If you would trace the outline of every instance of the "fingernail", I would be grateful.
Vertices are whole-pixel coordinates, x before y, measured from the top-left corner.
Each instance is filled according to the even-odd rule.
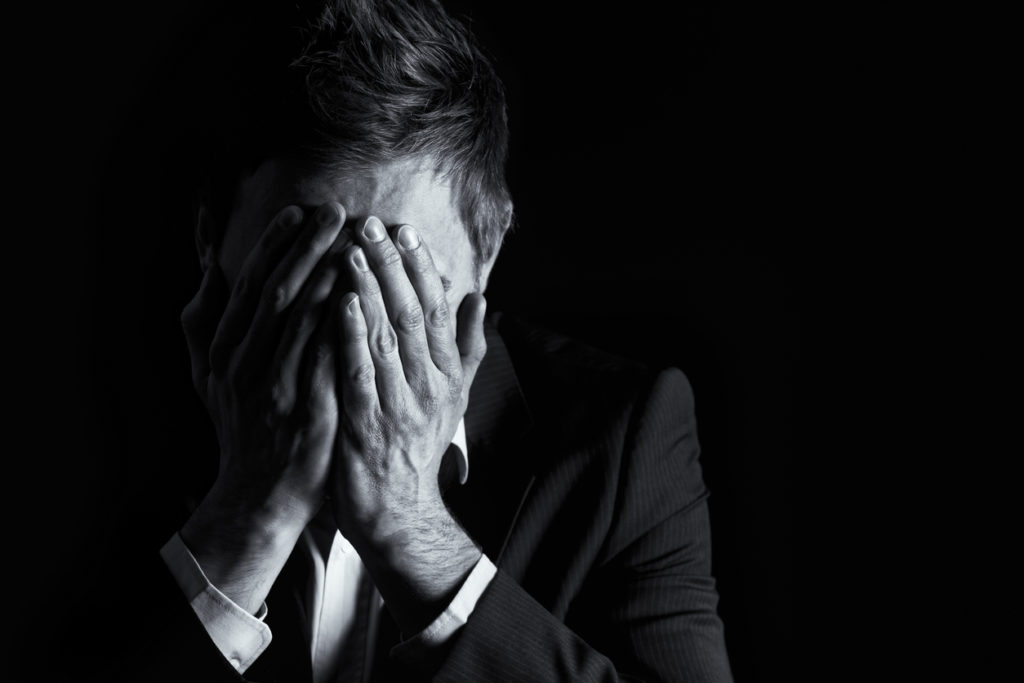
[[[404,249],[413,250],[419,246],[420,242],[418,235],[409,225],[401,226],[398,232],[398,239],[399,243]]]
[[[297,225],[302,221],[303,213],[300,207],[292,205],[285,207],[279,215],[279,220],[280,224],[286,227],[291,227]]]
[[[368,264],[362,250],[358,248],[353,250],[352,261],[358,270],[363,271],[368,271]]]
[[[338,219],[338,212],[333,202],[330,202],[320,207],[318,213],[318,220],[321,225],[326,226],[333,224]]]
[[[385,235],[384,229],[382,224],[376,217],[371,217],[366,220],[363,231],[365,237],[372,242],[378,242],[384,239]]]
[[[358,295],[353,293],[350,300],[346,306],[347,313],[352,316],[355,316],[360,313],[359,300]]]

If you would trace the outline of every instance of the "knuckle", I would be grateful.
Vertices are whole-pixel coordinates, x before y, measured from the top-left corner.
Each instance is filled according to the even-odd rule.
[[[372,384],[375,380],[375,370],[372,362],[364,362],[353,368],[350,372],[350,377],[353,382],[358,385],[367,385]]]
[[[314,345],[313,358],[316,366],[320,367],[329,363],[333,358],[333,350],[330,344],[326,342],[320,342]]]
[[[286,307],[290,297],[290,290],[286,284],[282,283],[272,287],[269,298],[272,309],[275,313],[279,313]]]
[[[441,369],[444,376],[450,379],[453,378],[461,378],[462,370],[461,359],[454,357],[448,357],[444,363]]]
[[[280,416],[288,414],[292,401],[291,393],[285,384],[276,381],[271,387],[269,391],[267,412]]]
[[[427,316],[427,320],[431,327],[438,328],[443,328],[449,326],[450,322],[450,312],[446,298],[442,296],[432,305]]]
[[[453,401],[458,400],[461,396],[463,385],[463,378],[461,372],[446,375],[448,398]]]
[[[394,430],[402,430],[407,423],[417,427],[419,421],[423,416],[415,402],[415,394],[404,394],[389,397],[387,401],[382,401],[382,412]]]
[[[382,355],[387,355],[391,353],[396,349],[397,345],[396,335],[390,325],[386,325],[381,327],[375,335],[373,344],[376,350]]]
[[[315,313],[311,311],[308,311],[299,317],[292,330],[290,330],[291,334],[287,341],[294,343],[295,340],[300,340],[308,338],[313,332],[318,322]]]
[[[402,329],[408,331],[415,331],[421,329],[424,323],[422,310],[418,304],[410,303],[402,307],[395,319],[396,325]]]
[[[381,264],[390,267],[400,265],[402,260],[401,254],[397,250],[392,244],[387,244],[381,248],[378,258]]]

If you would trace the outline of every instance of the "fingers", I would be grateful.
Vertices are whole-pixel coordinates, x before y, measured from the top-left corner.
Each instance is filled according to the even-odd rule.
[[[205,402],[206,396],[206,384],[210,369],[210,349],[217,327],[228,301],[227,287],[219,267],[215,264],[207,268],[198,292],[182,311],[181,321],[191,360],[193,385]]]
[[[309,344],[302,347],[306,350],[302,383],[299,388],[300,394],[305,399],[296,408],[300,418],[299,422],[308,426],[314,438],[326,438],[335,433],[338,420],[338,406],[335,393],[336,361],[334,348],[336,343],[337,335],[333,325],[333,321],[329,316],[319,318],[315,331]]]
[[[359,292],[371,340],[375,340],[375,335],[384,335],[383,322],[389,322],[397,337],[399,354],[408,383],[415,388],[423,388],[429,377],[429,349],[425,332],[423,312],[417,292],[411,284],[403,263],[403,257],[387,233],[382,222],[371,215],[356,227],[356,240],[362,248],[372,270],[368,276],[377,280],[379,293],[371,290]],[[378,307],[378,301],[384,305]]]
[[[341,387],[345,410],[353,414],[370,414],[380,409],[376,383],[376,371],[368,340],[368,329],[362,310],[359,296],[354,293],[349,293],[342,298],[338,318],[343,371],[339,380]]]
[[[460,353],[463,376],[462,389],[462,400],[464,406],[468,401],[470,388],[478,368],[487,351],[483,327],[484,317],[486,310],[486,301],[480,293],[471,293],[464,298],[458,313],[458,321],[457,342]]]
[[[226,373],[231,354],[247,332],[260,298],[264,281],[294,238],[294,228],[302,221],[302,212],[298,207],[290,206],[281,210],[261,237],[257,245],[246,258],[210,347],[210,370],[214,375],[222,376]]]
[[[328,301],[345,265],[342,259],[345,249],[351,245],[351,238],[344,231],[333,244],[312,273],[288,315],[275,356],[271,372],[273,398],[278,412],[283,415],[290,413],[295,403],[298,393],[299,370],[304,352],[311,337],[328,313]]]
[[[446,377],[453,378],[461,377],[460,356],[456,343],[455,330],[452,324],[446,293],[428,248],[410,225],[399,226],[396,236],[398,247],[404,260],[406,272],[420,303],[429,353],[434,364]]]
[[[347,253],[347,259],[352,273],[355,290],[365,327],[364,339],[374,366],[376,385],[382,396],[396,397],[404,396],[407,391],[407,381],[399,348],[399,340],[391,324],[382,294],[382,288],[370,266],[363,250],[357,246],[352,246]],[[350,370],[358,367],[349,365]]]
[[[297,241],[273,270],[264,287],[264,295],[261,301],[262,313],[271,316],[279,314],[290,306],[323,255],[330,249],[337,239],[345,220],[345,209],[336,202],[327,202],[318,208],[311,223],[304,229]]]
[[[263,286],[259,301],[248,330],[237,351],[235,361],[240,368],[258,368],[265,371],[269,357],[278,346],[281,332],[286,320],[282,313],[291,306],[321,259],[336,241],[342,228],[345,213],[340,204],[329,202],[320,207],[289,249],[274,267]]]
[[[291,439],[290,460],[301,468],[302,476],[298,483],[303,486],[301,498],[310,502],[317,510],[323,498],[324,488],[332,462],[331,454],[339,423],[339,406],[336,394],[336,356],[337,334],[333,317],[322,317],[304,350],[298,394],[301,398],[283,429],[272,424],[275,434]],[[294,447],[297,436],[299,447]]]

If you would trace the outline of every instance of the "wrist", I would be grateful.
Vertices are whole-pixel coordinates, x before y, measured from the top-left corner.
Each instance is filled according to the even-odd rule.
[[[371,541],[365,539],[363,548],[357,548],[388,607],[403,633],[409,635],[422,631],[449,605],[481,557],[481,551],[442,505],[441,511],[412,520],[401,528]]]
[[[395,491],[385,486],[364,486],[365,491],[371,491],[371,495],[355,495],[350,491],[339,491],[333,502],[335,515],[341,531],[356,547],[367,545],[375,555],[389,555],[394,552],[400,553],[422,533],[462,532],[461,528],[452,519],[435,482],[412,490]]]
[[[218,480],[213,486],[190,517],[184,528],[197,536],[217,536],[219,541],[230,546],[271,549],[280,544],[298,536],[312,518],[315,513],[287,496],[275,491],[264,495],[245,495]]]
[[[210,582],[230,599],[251,613],[256,613],[290,554],[307,521],[304,516],[269,500],[256,502],[226,495],[215,485],[180,530],[181,537]]]

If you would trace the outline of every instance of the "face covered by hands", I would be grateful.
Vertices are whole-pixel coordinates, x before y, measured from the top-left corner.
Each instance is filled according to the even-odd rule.
[[[416,625],[452,589],[478,551],[446,512],[437,484],[439,462],[465,409],[469,388],[485,349],[483,331],[484,300],[475,289],[485,282],[490,263],[478,270],[448,187],[420,165],[402,165],[351,181],[327,183],[318,178],[287,176],[292,169],[280,164],[262,167],[248,182],[253,201],[236,206],[215,263],[210,258],[202,289],[183,314],[196,386],[215,423],[221,447],[221,466],[214,487],[183,531],[229,582],[240,566],[272,583],[276,567],[329,493],[337,525],[359,551],[384,595],[405,606],[392,607],[400,621]],[[284,195],[297,196],[298,204],[280,209],[266,229],[253,228]],[[427,582],[415,570],[426,562],[440,562],[450,571],[432,571]],[[277,558],[253,571],[254,554]],[[460,307],[457,327],[450,313],[453,300]],[[422,221],[423,229],[406,225],[406,215]],[[266,594],[261,588],[249,591],[251,598]],[[432,251],[427,242],[441,244],[442,251]],[[235,540],[223,543],[226,529]]]

